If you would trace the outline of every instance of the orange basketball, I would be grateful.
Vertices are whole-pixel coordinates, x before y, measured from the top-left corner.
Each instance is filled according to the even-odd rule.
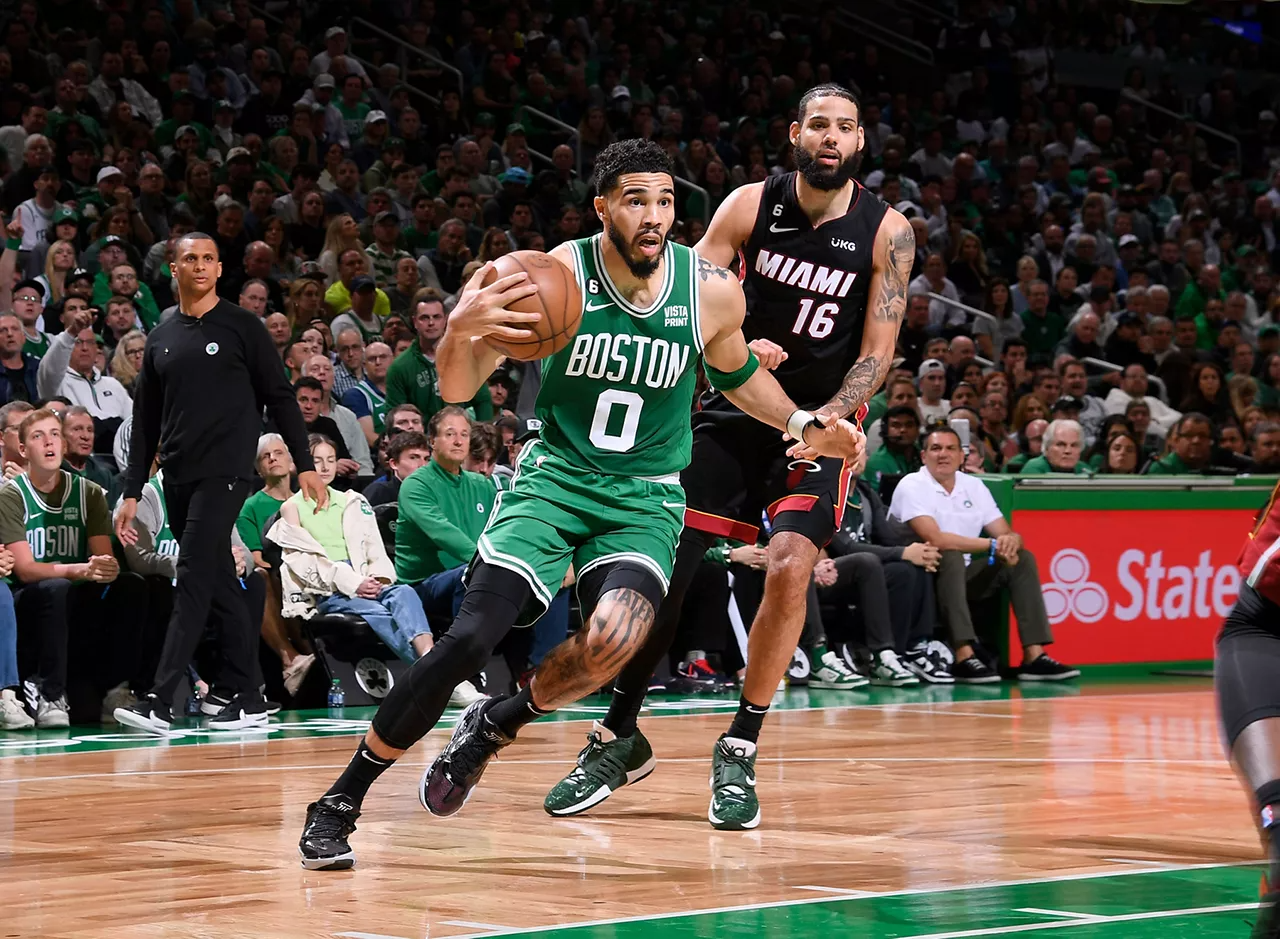
[[[518,301],[508,308],[515,311],[541,313],[541,320],[530,323],[513,323],[513,327],[530,330],[536,336],[525,342],[511,342],[488,336],[486,341],[507,356],[522,361],[535,361],[546,357],[565,347],[573,338],[580,324],[582,312],[581,292],[571,271],[555,258],[545,253],[531,250],[520,250],[500,256],[481,286],[486,286],[501,278],[524,271],[538,287],[538,293]]]

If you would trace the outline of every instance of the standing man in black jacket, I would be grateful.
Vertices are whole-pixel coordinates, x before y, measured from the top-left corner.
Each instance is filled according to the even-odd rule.
[[[233,730],[267,723],[266,706],[257,684],[256,635],[241,598],[229,536],[248,493],[264,406],[284,438],[299,472],[299,489],[323,510],[328,492],[313,468],[302,418],[271,341],[255,315],[217,296],[216,285],[222,271],[215,239],[198,231],[183,237],[175,247],[180,311],[150,332],[135,390],[132,440],[122,505],[114,522],[118,539],[127,546],[137,540],[132,522],[157,449],[164,474],[163,487],[170,529],[180,544],[173,612],[152,691],[131,707],[114,711],[120,723],[162,735],[169,730],[173,697],[211,615],[220,632],[228,682],[237,692],[210,722],[210,728]]]

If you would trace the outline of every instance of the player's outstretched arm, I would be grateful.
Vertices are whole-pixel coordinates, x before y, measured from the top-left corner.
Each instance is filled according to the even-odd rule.
[[[536,322],[541,314],[511,311],[504,308],[537,292],[537,288],[524,272],[501,278],[486,287],[480,285],[494,266],[490,263],[481,267],[464,287],[457,304],[449,316],[446,329],[437,349],[437,362],[440,395],[446,403],[464,405],[472,400],[502,359],[502,353],[483,340],[488,337],[519,342],[531,339],[533,333],[514,324]]]
[[[889,208],[878,230],[873,255],[873,271],[859,357],[846,375],[838,392],[816,414],[825,418],[843,418],[858,411],[876,392],[887,376],[895,353],[897,336],[905,313],[907,292],[915,251],[914,233],[909,222],[894,209]]]
[[[865,447],[865,437],[855,426],[844,420],[816,421],[815,415],[798,408],[767,369],[761,367],[749,349],[741,328],[745,312],[745,300],[739,281],[729,272],[700,257],[698,261],[698,285],[704,336],[704,359],[711,382],[736,406],[755,418],[804,441],[810,454],[855,460]]]

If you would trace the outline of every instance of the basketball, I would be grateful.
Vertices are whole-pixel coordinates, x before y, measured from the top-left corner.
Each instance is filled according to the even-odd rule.
[[[504,255],[497,259],[481,286],[487,286],[497,280],[524,271],[538,287],[538,294],[520,300],[508,309],[523,312],[541,313],[540,321],[511,325],[534,332],[535,337],[525,342],[511,342],[488,337],[486,341],[507,356],[522,361],[533,361],[545,358],[566,346],[572,339],[580,325],[582,310],[581,293],[573,274],[565,265],[546,253],[529,250],[521,250]]]

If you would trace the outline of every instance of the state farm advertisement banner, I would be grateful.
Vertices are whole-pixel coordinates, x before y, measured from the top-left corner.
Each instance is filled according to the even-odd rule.
[[[1056,640],[1051,653],[1060,660],[1077,664],[1199,660],[1212,658],[1214,638],[1237,596],[1242,578],[1234,563],[1255,517],[1250,510],[1016,511],[1013,524],[1037,559],[1046,607]],[[1016,629],[1011,636],[1011,648],[1018,649]]]

